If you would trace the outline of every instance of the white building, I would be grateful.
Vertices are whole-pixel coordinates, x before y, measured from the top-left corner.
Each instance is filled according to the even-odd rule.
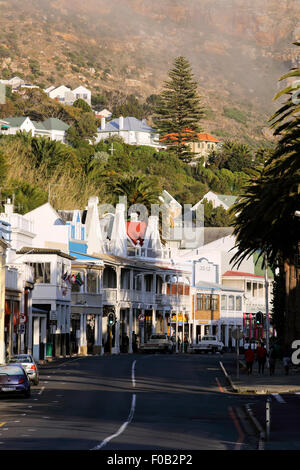
[[[107,138],[116,136],[122,138],[126,144],[133,145],[144,145],[159,148],[163,148],[159,142],[159,135],[154,129],[147,125],[146,120],[139,120],[134,117],[122,117],[106,122],[105,117],[101,118],[101,125],[97,134],[96,143]]]
[[[51,86],[44,90],[47,95],[52,99],[56,100],[63,104],[72,105],[78,99],[82,99],[87,102],[87,104],[91,105],[91,91],[86,88],[87,87],[80,86],[72,90],[68,87],[62,85],[58,87]]]
[[[5,119],[4,123],[1,127],[0,133],[7,135],[14,135],[20,132],[31,132],[32,136],[37,136],[49,138],[53,140],[59,141],[66,144],[66,134],[69,127],[66,123],[56,118],[49,118],[44,121],[40,122],[33,121],[28,117],[9,117]]]
[[[81,99],[88,103],[91,107],[91,91],[87,89],[87,88],[83,86],[80,86],[71,91],[75,95],[75,100],[80,99]]]

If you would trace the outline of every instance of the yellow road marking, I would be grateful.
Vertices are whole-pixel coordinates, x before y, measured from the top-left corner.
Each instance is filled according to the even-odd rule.
[[[1,424],[0,422],[0,427],[4,426],[6,423],[7,422],[2,422]]]

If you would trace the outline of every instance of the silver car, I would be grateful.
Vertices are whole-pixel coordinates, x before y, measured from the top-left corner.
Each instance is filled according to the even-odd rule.
[[[39,373],[37,365],[33,358],[30,354],[20,354],[13,356],[7,361],[11,364],[21,364],[24,369],[27,375],[30,380],[34,385],[38,385],[39,381]]]

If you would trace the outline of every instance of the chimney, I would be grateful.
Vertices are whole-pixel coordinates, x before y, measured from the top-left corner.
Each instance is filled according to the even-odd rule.
[[[12,204],[10,199],[8,197],[6,205],[5,203],[4,206],[6,216],[7,215],[12,215],[13,213],[13,204]]]
[[[105,117],[101,117],[101,130],[105,130],[106,125],[106,121]]]
[[[119,130],[123,130],[124,126],[124,120],[123,116],[120,116],[119,121]]]

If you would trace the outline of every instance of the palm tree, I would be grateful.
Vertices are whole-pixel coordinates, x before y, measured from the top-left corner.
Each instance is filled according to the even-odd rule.
[[[128,205],[141,204],[145,206],[149,211],[151,208],[151,204],[159,204],[159,199],[160,191],[153,179],[151,179],[144,175],[134,175],[130,174],[128,175],[122,176],[119,180],[107,183],[108,188],[112,191],[114,203],[121,196],[126,196],[127,198]]]
[[[284,336],[286,343],[300,337],[300,287],[299,283],[300,275],[300,219],[295,213],[300,207],[300,100],[294,97],[299,96],[300,84],[299,80],[292,85],[287,87],[275,96],[275,99],[287,95],[287,100],[270,119],[271,127],[279,138],[275,151],[269,158],[262,169],[257,171],[250,180],[233,211],[236,216],[234,233],[237,239],[237,252],[232,259],[237,266],[246,258],[260,250],[260,256],[266,254],[269,264],[280,268],[280,280],[285,282],[285,311],[280,314],[284,316]],[[300,77],[300,68],[292,70],[280,79]],[[295,43],[299,47],[300,43]]]

